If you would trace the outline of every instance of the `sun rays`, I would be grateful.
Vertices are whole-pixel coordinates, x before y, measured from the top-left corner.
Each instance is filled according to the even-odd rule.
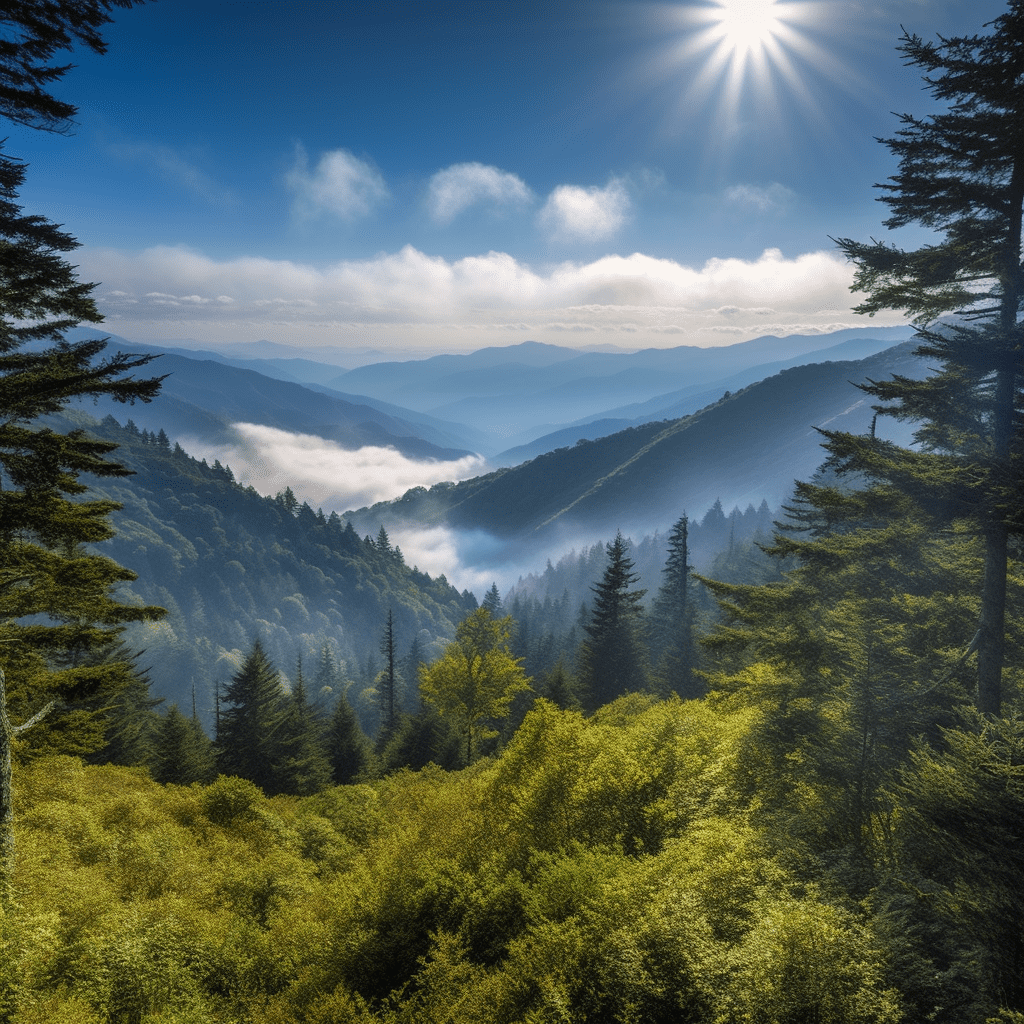
[[[794,116],[827,129],[827,118],[820,105],[822,80],[847,91],[858,76],[840,62],[833,47],[825,48],[814,39],[836,30],[849,16],[843,5],[827,0],[691,0],[648,7],[652,31],[663,33],[661,41],[636,70],[632,85],[642,90],[644,77],[648,87],[670,88],[675,81],[675,101],[666,112],[666,128],[671,135],[696,119],[709,117],[716,130],[709,135],[709,147],[726,147],[737,132],[768,125],[780,130],[783,122]]]

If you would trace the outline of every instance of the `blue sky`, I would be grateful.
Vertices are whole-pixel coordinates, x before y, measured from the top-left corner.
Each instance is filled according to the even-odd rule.
[[[873,139],[895,131],[893,111],[930,112],[935,104],[895,50],[901,24],[925,37],[976,32],[1005,5],[981,0],[706,0],[698,2],[384,2],[161,0],[114,16],[106,57],[81,54],[57,91],[80,106],[78,129],[70,139],[12,129],[6,149],[30,162],[24,205],[66,225],[83,243],[75,258],[85,278],[101,282],[97,295],[109,329],[134,340],[189,339],[207,345],[265,339],[306,349],[373,347],[393,352],[463,350],[530,339],[568,345],[656,346],[728,343],[767,333],[794,333],[866,324],[850,313],[849,272],[827,236],[882,237],[885,211],[871,186],[894,170],[891,155]]]

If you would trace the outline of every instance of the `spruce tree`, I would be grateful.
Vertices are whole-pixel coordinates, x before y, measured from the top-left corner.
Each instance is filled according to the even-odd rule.
[[[223,774],[249,779],[269,794],[277,791],[277,769],[279,758],[279,732],[285,713],[285,703],[278,674],[257,638],[241,667],[221,693],[216,742],[218,750],[218,770]]]
[[[331,780],[331,767],[321,737],[321,725],[307,697],[300,666],[291,694],[284,701],[282,719],[277,732],[274,755],[275,767],[273,791],[303,796],[311,795],[327,787]]]
[[[643,612],[641,602],[646,591],[630,589],[640,578],[633,570],[634,563],[628,556],[628,545],[619,531],[614,541],[606,546],[608,563],[600,583],[591,588],[595,595],[588,621],[584,625],[586,636],[579,651],[579,677],[587,705],[594,710],[626,692],[643,690],[647,685],[647,660],[643,640]]]
[[[1021,478],[1021,383],[1024,370],[1024,328],[1019,317],[1024,293],[1021,246],[1024,211],[1024,0],[1011,0],[1007,12],[989,24],[990,33],[927,42],[905,31],[899,49],[907,63],[923,70],[928,91],[942,104],[942,112],[922,118],[903,113],[897,136],[883,141],[899,159],[899,170],[881,188],[891,214],[884,224],[893,229],[916,223],[931,230],[937,239],[910,251],[876,241],[836,240],[857,268],[854,288],[868,295],[856,311],[902,310],[918,324],[919,353],[938,370],[920,382],[901,377],[869,384],[864,390],[879,399],[878,413],[921,423],[916,435],[920,450],[910,451],[874,439],[829,433],[829,448],[845,466],[899,484],[937,517],[969,520],[984,541],[985,554],[978,636],[977,708],[995,716],[1001,711],[1009,537],[1024,532]]]
[[[327,754],[334,783],[341,785],[351,783],[363,775],[370,761],[370,743],[360,727],[355,714],[346,697],[343,693],[339,697],[331,718],[327,734]]]
[[[202,784],[212,782],[216,768],[213,746],[196,717],[187,718],[181,713],[176,704],[172,704],[156,726],[151,774],[157,782],[181,785]]]
[[[379,647],[384,666],[377,683],[381,723],[377,747],[382,748],[396,727],[399,709],[398,694],[397,656],[392,611],[389,607],[387,621],[382,634]]]
[[[492,586],[485,596],[481,606],[487,609],[493,618],[498,618],[502,617],[504,611],[500,594],[496,584],[492,582]]]
[[[663,570],[663,583],[656,596],[653,608],[653,639],[657,655],[657,673],[665,687],[687,697],[699,696],[702,690],[694,674],[696,662],[693,637],[695,610],[691,587],[691,569],[688,544],[689,518],[684,514],[675,524],[669,536],[667,560]]]

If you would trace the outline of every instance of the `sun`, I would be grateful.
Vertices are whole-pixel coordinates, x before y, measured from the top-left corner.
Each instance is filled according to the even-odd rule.
[[[739,54],[748,54],[755,51],[760,51],[771,45],[776,34],[784,26],[781,18],[782,10],[775,0],[717,0],[717,7],[708,13],[714,24],[713,31],[720,36],[722,45]]]
[[[784,118],[796,110],[805,123],[823,121],[818,104],[819,92],[810,85],[817,78],[841,78],[844,72],[832,49],[825,50],[814,40],[828,24],[830,32],[843,17],[844,5],[836,0],[679,0],[663,5],[664,20],[659,23],[666,37],[657,59],[648,62],[648,73],[665,81],[675,78],[679,86],[671,119],[682,125],[704,115],[712,106],[717,138],[723,146],[752,125],[774,125],[777,131]]]

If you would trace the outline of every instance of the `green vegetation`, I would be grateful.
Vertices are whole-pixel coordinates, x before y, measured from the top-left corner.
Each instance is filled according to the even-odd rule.
[[[947,231],[946,242],[915,253],[845,242],[875,309],[891,301],[929,317],[955,309],[964,321],[925,330],[923,350],[942,364],[931,379],[869,385],[887,413],[920,418],[919,450],[902,450],[876,437],[827,433],[828,460],[814,480],[798,484],[774,540],[755,550],[716,503],[699,526],[723,548],[696,590],[685,515],[668,538],[663,583],[648,614],[624,538],[548,569],[547,594],[476,599],[408,567],[381,525],[375,541],[299,502],[289,489],[269,500],[235,486],[226,467],[200,465],[158,435],[106,421],[92,435],[56,417],[70,396],[95,392],[145,399],[157,384],[122,376],[145,361],[120,356],[94,366],[95,344],[63,345],[59,332],[92,309],[58,253],[73,241],[12,206],[20,171],[0,159],[11,300],[0,328],[1,593],[13,716],[0,689],[0,1024],[430,1024],[677,1024],[1017,1024],[1024,1019],[1024,706],[1024,592],[1019,543],[1020,233],[1024,178],[1016,115],[1024,0],[980,39],[903,43],[952,112],[924,123],[910,118],[894,147],[905,161],[890,190],[895,224],[913,220]],[[151,582],[170,598],[169,622],[148,625],[159,657],[184,650],[223,669],[212,745],[195,706],[195,672],[185,673],[193,711],[158,714],[120,626],[156,613],[115,586],[133,575],[83,544],[144,548]],[[136,464],[147,472],[115,544],[106,521],[117,496],[85,499],[78,473],[115,479]],[[360,689],[344,678],[331,637],[358,622],[371,641]],[[215,607],[249,608],[250,638],[238,621],[205,647]],[[16,305],[27,263],[55,274],[41,296]],[[292,573],[287,594],[259,590],[285,567]],[[568,583],[592,589],[591,605],[575,609]],[[295,654],[292,685],[283,686],[279,653]],[[107,5],[84,5],[86,30],[93,31]],[[933,210],[921,175],[942,178]],[[373,749],[348,694],[373,722]],[[399,692],[417,677],[424,706]],[[976,167],[975,128],[992,165]],[[696,595],[709,589],[720,603],[713,616]],[[125,467],[105,460],[122,439]],[[317,661],[310,695],[301,663]],[[545,667],[532,692],[528,660]],[[35,723],[52,696],[63,706]]]
[[[508,647],[513,626],[511,616],[494,620],[487,608],[481,607],[458,626],[455,639],[445,650],[442,656],[431,664],[420,668],[420,691],[423,699],[437,709],[443,717],[452,721],[465,739],[466,764],[471,763],[475,749],[482,740],[495,735],[484,723],[506,717],[515,696],[530,689],[529,681],[521,667],[521,659],[515,658]]]
[[[319,667],[308,682],[310,703],[331,705],[344,692],[366,733],[376,734],[380,719],[379,656],[381,635],[391,612],[394,650],[396,711],[413,705],[417,678],[404,667],[405,656],[418,644],[418,659],[435,657],[452,637],[459,622],[477,606],[473,596],[406,564],[399,548],[360,536],[337,515],[323,516],[286,490],[272,499],[236,484],[228,467],[201,463],[149,433],[108,418],[100,424],[80,418],[93,436],[117,442],[120,461],[135,472],[129,481],[99,482],[94,491],[124,506],[111,517],[117,534],[103,545],[113,558],[133,568],[140,578],[124,589],[127,601],[164,606],[169,613],[162,622],[129,630],[127,637],[144,655],[156,692],[185,709],[195,697],[200,719],[212,733],[215,693],[238,671],[256,637],[275,666],[291,676],[298,661]],[[330,652],[331,667],[321,665],[325,648]]]

